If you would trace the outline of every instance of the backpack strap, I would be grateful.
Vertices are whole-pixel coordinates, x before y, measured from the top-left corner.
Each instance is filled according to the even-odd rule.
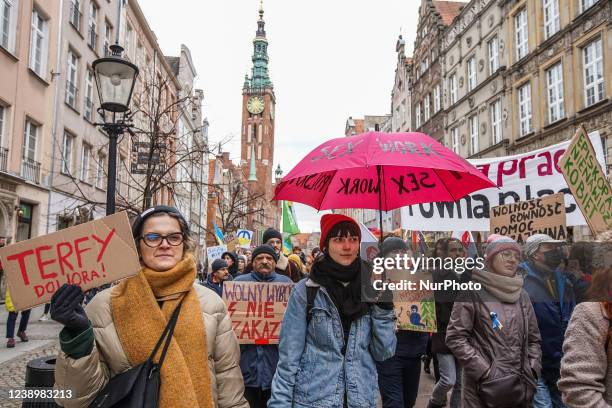
[[[314,302],[319,289],[319,286],[307,286],[306,289],[307,300],[306,309],[306,314],[307,326],[310,322],[312,317],[312,309],[314,306]]]

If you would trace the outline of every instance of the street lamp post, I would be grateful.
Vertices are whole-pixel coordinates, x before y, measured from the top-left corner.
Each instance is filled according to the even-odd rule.
[[[135,83],[139,70],[137,66],[122,58],[123,48],[117,44],[110,46],[111,52],[110,56],[95,60],[92,64],[97,89],[100,100],[100,107],[97,111],[103,119],[103,123],[95,123],[107,133],[109,140],[107,186],[106,207],[106,215],[115,214],[115,200],[117,164],[117,142],[119,135],[126,131],[131,133],[132,121],[132,115],[129,108],[130,101]],[[107,121],[107,114],[109,112],[112,120]]]

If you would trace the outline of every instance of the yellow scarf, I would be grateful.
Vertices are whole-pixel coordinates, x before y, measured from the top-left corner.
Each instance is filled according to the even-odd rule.
[[[213,408],[205,326],[199,302],[193,284],[196,274],[195,262],[192,256],[188,255],[173,268],[167,271],[157,272],[143,267],[138,275],[122,282],[115,287],[111,296],[111,306],[114,324],[122,346],[132,366],[141,364],[148,358],[175,308],[183,295],[184,299],[173,337],[161,370],[160,408],[188,407]],[[157,302],[164,298],[161,310]],[[161,353],[161,347],[155,360],[157,362]]]

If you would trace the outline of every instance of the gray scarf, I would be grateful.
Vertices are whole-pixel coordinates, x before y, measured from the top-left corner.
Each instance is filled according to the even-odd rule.
[[[518,273],[513,277],[509,277],[482,270],[474,270],[472,274],[472,279],[477,282],[481,283],[486,291],[502,302],[507,303],[515,303],[519,300],[524,280],[522,275]]]

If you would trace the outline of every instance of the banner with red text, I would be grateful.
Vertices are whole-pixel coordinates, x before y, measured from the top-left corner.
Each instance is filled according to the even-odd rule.
[[[12,300],[16,310],[24,310],[50,301],[52,295],[65,283],[76,284],[86,290],[137,274],[141,267],[126,212],[122,212],[107,217],[58,231],[51,234],[16,243],[0,249],[0,258],[7,280]]]
[[[246,282],[226,281],[223,285],[223,299],[226,303],[234,331],[240,344],[278,344],[279,340],[281,323],[286,309],[289,296],[293,288],[294,283],[256,282]]]
[[[586,225],[586,222],[561,172],[560,160],[571,142],[568,141],[518,155],[493,158],[467,160],[480,170],[499,187],[484,189],[471,194],[455,202],[445,202],[425,203],[401,208],[402,227],[407,229],[429,231],[467,230],[472,231],[489,231],[490,208],[515,202],[528,200],[561,192],[565,194],[566,226]],[[591,132],[589,136],[599,164],[605,169],[605,161],[599,132]]]

